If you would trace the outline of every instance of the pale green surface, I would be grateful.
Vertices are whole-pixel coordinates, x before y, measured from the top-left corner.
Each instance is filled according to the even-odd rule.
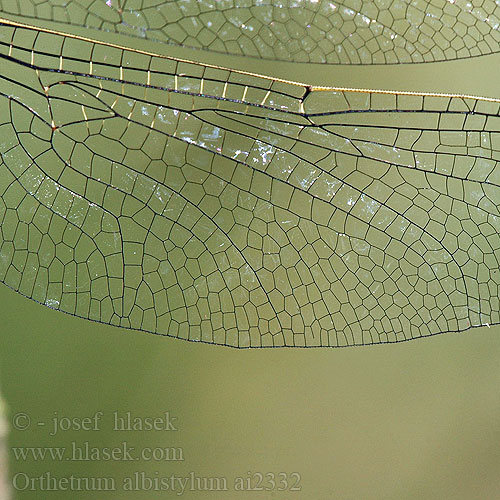
[[[108,416],[101,426],[109,429],[112,411],[132,411],[135,415],[155,416],[169,410],[180,419],[178,433],[77,432],[51,438],[44,427],[10,434],[12,446],[70,446],[70,441],[90,441],[93,446],[117,446],[125,439],[132,446],[182,446],[186,459],[184,463],[118,462],[75,463],[33,462],[11,464],[12,473],[21,471],[36,476],[50,469],[54,476],[113,476],[119,479],[137,470],[181,475],[194,471],[199,475],[236,477],[250,471],[299,471],[302,476],[302,492],[277,494],[221,492],[215,493],[192,492],[181,497],[191,500],[213,498],[233,500],[269,498],[311,500],[351,499],[356,500],[494,500],[500,488],[499,472],[500,328],[482,328],[462,334],[449,334],[403,344],[334,350],[263,350],[239,351],[194,344],[143,334],[126,334],[123,330],[87,322],[41,307],[2,287],[0,291],[3,323],[1,331],[2,377],[11,415],[24,410],[35,419],[49,421],[54,411],[67,416],[90,416],[100,409]],[[179,498],[165,493],[71,493],[44,493],[46,499],[135,499]],[[16,500],[41,499],[40,493],[18,493]]]
[[[67,416],[90,416],[100,409],[108,416],[115,410],[153,417],[169,410],[179,417],[180,431],[173,436],[160,434],[74,433],[53,439],[41,428],[10,434],[13,446],[70,446],[70,442],[90,440],[94,446],[114,446],[127,439],[132,446],[183,446],[186,458],[185,464],[63,463],[48,462],[11,464],[12,472],[24,471],[34,476],[49,470],[56,476],[81,475],[113,475],[119,478],[136,470],[157,471],[162,475],[195,473],[232,477],[251,471],[301,472],[303,492],[272,495],[256,493],[189,493],[187,499],[222,498],[332,500],[342,499],[363,500],[475,500],[496,499],[500,490],[499,421],[500,348],[498,327],[476,329],[460,334],[447,334],[403,344],[335,350],[284,349],[236,351],[126,331],[73,318],[37,305],[4,287],[0,288],[2,379],[10,414],[26,410],[36,420],[50,420],[54,411]],[[301,71],[295,66],[249,64],[246,68],[317,83],[353,82],[353,86],[450,91],[497,95],[494,58],[427,67],[356,71]],[[58,494],[43,493],[43,498],[120,499],[178,498],[164,493],[102,494],[62,492]],[[40,492],[17,494],[20,500],[41,498]],[[494,77],[478,79],[479,70]]]

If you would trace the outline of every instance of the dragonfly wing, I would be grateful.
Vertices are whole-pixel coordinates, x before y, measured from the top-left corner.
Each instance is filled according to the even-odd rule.
[[[139,3],[119,0],[49,0],[16,2],[12,0],[0,0],[0,11],[8,15],[16,15],[35,20],[52,21],[82,27],[86,27],[223,53],[284,61],[341,64],[373,64],[429,62],[465,58],[498,52],[500,40],[498,28],[500,24],[500,8],[494,2],[462,1],[451,2],[446,0],[411,2],[401,0],[358,2],[343,2],[298,0],[262,1],[241,6],[236,2],[172,0],[168,1],[144,0]]]
[[[47,33],[33,39],[25,29],[11,27],[10,44],[2,49],[5,62],[18,68],[32,84],[27,89],[4,72],[1,82],[3,123],[1,158],[2,240],[0,278],[11,287],[53,308],[105,323],[198,341],[241,347],[284,346],[346,346],[399,341],[499,322],[499,151],[498,102],[461,98],[310,89],[300,85],[88,43]],[[80,51],[93,52],[92,64],[71,55],[70,44],[78,42]]]

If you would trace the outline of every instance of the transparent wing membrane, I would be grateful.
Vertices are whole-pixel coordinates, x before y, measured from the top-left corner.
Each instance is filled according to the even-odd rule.
[[[236,0],[131,0],[0,0],[0,11],[8,15],[16,15],[43,21],[53,21],[71,25],[88,27],[186,46],[206,49],[217,52],[285,61],[342,64],[418,63],[466,58],[498,52],[500,40],[500,8],[494,0],[415,0],[338,1],[322,0],[260,0],[256,2]]]
[[[500,194],[500,123],[498,102],[472,98],[320,89],[144,53],[30,28],[0,25],[0,280],[24,295],[53,308],[99,322],[180,338],[237,347],[306,346],[347,346],[400,341],[499,322]]]

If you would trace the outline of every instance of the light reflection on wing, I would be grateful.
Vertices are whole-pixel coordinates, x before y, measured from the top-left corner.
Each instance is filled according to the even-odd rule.
[[[339,346],[394,342],[499,322],[500,194],[500,123],[498,101],[468,98],[316,89],[297,84],[167,58],[29,28],[0,26],[0,224],[0,280],[24,295],[53,308],[104,323],[192,340],[237,347],[298,346]]]
[[[8,15],[16,15],[43,21],[49,20],[71,25],[88,27],[186,46],[206,49],[217,52],[286,61],[340,64],[372,64],[429,62],[473,57],[498,52],[500,47],[500,8],[495,1],[441,0],[424,0],[350,1],[340,2],[328,0],[260,0],[256,2],[233,0],[144,0],[138,1],[116,0],[0,0],[0,11]]]

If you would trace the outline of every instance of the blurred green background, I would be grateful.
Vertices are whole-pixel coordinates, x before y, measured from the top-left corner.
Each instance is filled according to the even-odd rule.
[[[229,491],[185,491],[182,497],[195,500],[207,498],[223,499],[400,500],[424,499],[483,500],[500,498],[500,327],[482,328],[459,334],[448,334],[401,344],[339,349],[296,349],[238,350],[185,342],[93,323],[50,310],[24,298],[5,287],[0,287],[1,383],[10,422],[17,413],[27,413],[32,421],[28,430],[10,430],[9,447],[81,447],[87,440],[92,447],[123,447],[123,442],[139,451],[146,447],[181,447],[184,460],[88,461],[18,459],[10,452],[10,475],[37,477],[49,472],[54,477],[114,477],[117,491],[14,491],[14,499],[136,499],[177,498],[179,491],[122,491],[122,479],[139,471],[151,478],[189,475],[226,478]],[[343,67],[261,62],[171,47],[169,53],[203,61],[310,83],[366,88],[467,93],[498,97],[498,56],[489,56],[472,60],[422,65],[403,65],[387,67]],[[235,477],[249,477],[247,473],[286,473],[290,483],[295,481],[291,473],[300,473],[300,491],[264,491],[234,492]],[[167,410],[175,418],[176,431],[113,431],[113,411],[142,418],[162,416]],[[93,417],[98,410],[104,414],[98,431],[62,431],[51,437],[53,417]],[[154,45],[143,41],[144,49]],[[122,43],[136,43],[123,38]]]
[[[198,476],[234,478],[252,472],[299,472],[302,479],[300,492],[221,492],[188,491],[182,496],[189,499],[218,498],[351,500],[408,499],[496,499],[500,490],[500,418],[500,328],[481,328],[461,334],[448,334],[401,344],[339,349],[297,349],[239,350],[202,345],[123,330],[78,319],[40,306],[3,287],[0,291],[2,310],[1,352],[3,390],[10,416],[22,411],[31,416],[32,426],[24,431],[11,431],[9,446],[71,447],[73,440],[81,447],[86,440],[94,447],[115,447],[126,441],[133,447],[182,447],[185,461],[142,461],[130,462],[92,461],[14,460],[11,455],[10,474],[23,473],[36,478],[50,470],[54,477],[80,476],[113,477],[119,482],[137,471],[164,476],[183,476],[193,471]],[[136,499],[177,498],[177,492],[63,492],[17,491],[15,499]],[[141,417],[157,417],[167,411],[178,419],[176,432],[149,431],[125,432],[112,431],[114,411]],[[51,437],[54,411],[61,417],[92,417],[97,410],[104,413],[99,431],[61,432]],[[47,422],[46,427],[37,427],[36,421]]]

